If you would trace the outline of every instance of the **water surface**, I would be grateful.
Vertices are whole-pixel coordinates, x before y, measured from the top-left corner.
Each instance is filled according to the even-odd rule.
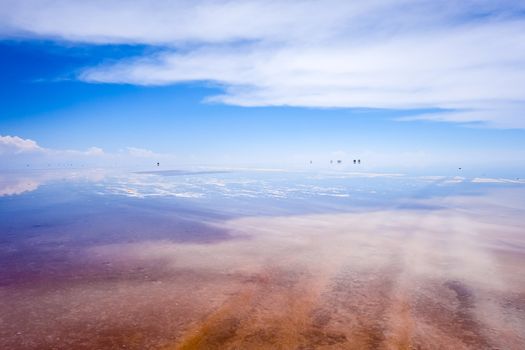
[[[251,348],[284,349],[525,349],[525,182],[514,178],[467,178],[456,176],[412,176],[397,174],[345,173],[306,173],[274,171],[190,171],[132,172],[82,169],[5,172],[0,177],[0,349],[247,349]]]

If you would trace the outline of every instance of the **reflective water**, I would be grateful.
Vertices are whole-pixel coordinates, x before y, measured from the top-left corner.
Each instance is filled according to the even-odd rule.
[[[113,348],[142,349],[245,349],[250,348],[421,349],[525,349],[525,182],[518,179],[498,179],[358,173],[295,173],[275,171],[200,171],[124,172],[99,170],[39,170],[0,174],[0,349],[95,349]]]

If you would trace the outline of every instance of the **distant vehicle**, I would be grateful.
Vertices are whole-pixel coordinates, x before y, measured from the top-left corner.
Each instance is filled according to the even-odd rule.
[[[337,160],[337,163],[340,164],[342,163],[342,160]]]

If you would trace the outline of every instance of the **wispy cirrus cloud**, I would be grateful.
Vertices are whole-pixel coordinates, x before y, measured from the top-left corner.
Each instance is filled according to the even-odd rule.
[[[158,47],[158,53],[142,57],[128,58],[115,63],[86,68],[78,79],[95,83],[118,83],[144,85],[165,85],[196,81],[211,82],[223,88],[224,94],[209,97],[210,101],[245,106],[359,107],[405,109],[432,108],[443,109],[447,112],[422,115],[415,118],[466,123],[474,122],[493,127],[525,128],[525,37],[525,1],[453,1],[379,0],[363,2],[317,1],[182,1],[160,2],[142,1],[126,2],[117,0],[76,2],[64,1],[8,1],[0,12],[3,25],[0,31],[5,36],[47,37],[70,41],[93,43],[140,43]]]

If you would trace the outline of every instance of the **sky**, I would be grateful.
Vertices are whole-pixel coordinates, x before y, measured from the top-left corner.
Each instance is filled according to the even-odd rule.
[[[525,171],[525,1],[457,1],[395,0],[347,1],[246,1],[0,0],[0,167],[85,165],[112,166],[157,164],[175,167],[195,166],[298,168],[330,168],[329,160],[343,159],[342,169],[352,169],[351,160],[361,158],[366,170],[455,172],[459,167],[477,172],[501,170],[518,174]]]

